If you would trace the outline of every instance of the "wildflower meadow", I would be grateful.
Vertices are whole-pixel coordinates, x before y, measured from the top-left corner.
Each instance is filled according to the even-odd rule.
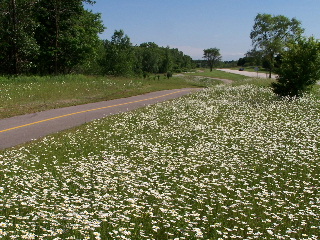
[[[320,238],[320,101],[311,96],[294,99],[278,99],[269,88],[246,84],[241,86],[219,85],[188,96],[99,120],[69,131],[53,135],[27,145],[0,152],[0,239],[177,239],[302,239],[315,240]]]

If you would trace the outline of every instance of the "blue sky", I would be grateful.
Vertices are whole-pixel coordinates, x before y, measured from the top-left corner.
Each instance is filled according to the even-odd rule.
[[[289,18],[296,18],[301,21],[302,26],[305,30],[304,36],[313,36],[320,39],[320,0],[96,0],[96,4],[88,7],[94,12],[101,12],[103,23],[107,29],[100,37],[103,39],[110,39],[115,30],[123,29],[125,33],[130,37],[131,41],[134,45],[138,45],[144,42],[154,42],[160,46],[177,48],[194,59],[202,59],[204,49],[215,47],[220,49],[224,61],[233,60],[237,60],[245,54],[251,47],[250,33],[254,23],[254,19],[258,13],[265,13],[275,15],[283,15]]]

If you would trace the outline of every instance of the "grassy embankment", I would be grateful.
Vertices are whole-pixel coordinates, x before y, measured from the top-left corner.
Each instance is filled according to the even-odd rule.
[[[235,82],[239,81],[250,78],[248,77],[236,74],[229,73],[217,70],[214,69],[211,73],[208,69],[202,69],[202,70],[192,73],[188,73],[185,75],[192,76],[201,76],[210,78],[211,77],[213,78],[228,79],[235,81]]]
[[[103,239],[309,239],[319,239],[320,200],[320,170],[319,166],[320,152],[319,99],[309,96],[294,100],[279,100],[268,87],[257,86],[252,83],[266,84],[266,80],[254,80],[238,80],[237,84],[216,86],[189,96],[96,121],[68,131],[50,136],[42,140],[21,147],[0,152],[0,206],[0,238],[7,239]]]
[[[132,78],[98,77],[89,77],[81,75],[66,75],[68,76],[36,77],[19,77],[7,79],[8,78],[0,78],[0,88],[1,92],[0,99],[0,119],[13,116],[56,108],[113,99],[132,96],[154,91],[187,87],[194,87],[198,85],[191,83],[179,78],[168,80],[162,77],[161,80]]]
[[[195,80],[192,78],[186,78],[176,77],[168,79],[162,76],[160,78],[154,77],[146,79],[139,78],[103,77],[91,77],[80,75],[66,75],[68,76],[36,77],[23,77],[9,78],[0,77],[0,119],[13,116],[56,108],[113,99],[132,96],[154,91],[190,87],[205,87],[211,85],[221,83],[210,79]],[[221,74],[225,77],[236,80],[240,77],[233,74]],[[216,71],[215,75],[220,76],[220,72]]]

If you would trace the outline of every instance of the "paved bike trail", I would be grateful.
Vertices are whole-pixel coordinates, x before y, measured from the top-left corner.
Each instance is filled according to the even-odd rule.
[[[201,90],[197,88],[185,88],[183,89],[178,89],[153,92],[137,96],[87,104],[56,109],[30,114],[19,116],[0,120],[0,150],[1,150],[34,140],[45,136],[54,133],[81,125],[85,123],[111,115],[133,110],[144,106],[180,97],[193,92]]]

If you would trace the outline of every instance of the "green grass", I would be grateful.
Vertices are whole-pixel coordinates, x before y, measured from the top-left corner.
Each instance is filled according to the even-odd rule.
[[[235,81],[237,82],[232,83],[233,86],[238,86],[248,84],[250,84],[261,87],[270,87],[272,82],[273,82],[277,81],[275,79],[265,78],[246,78],[246,79]]]
[[[320,231],[320,170],[319,166],[320,148],[319,101],[311,96],[293,100],[277,99],[269,88],[246,83],[238,86],[219,85],[185,97],[126,113],[113,116],[61,133],[52,135],[36,142],[0,152],[0,239],[6,239],[217,239],[320,239]]]
[[[248,67],[244,67],[244,71],[255,72],[256,72],[255,70],[256,66],[246,66]],[[261,67],[257,67],[259,68],[259,73],[267,73],[268,75],[269,71],[269,70],[266,69]],[[241,66],[232,68],[230,69],[237,70],[242,67],[239,67]]]
[[[0,77],[0,119],[18,115],[36,112],[55,108],[113,99],[141,94],[154,91],[188,87],[196,87],[203,86],[203,84],[180,78],[172,78],[168,79],[161,76],[160,81],[156,78],[147,79],[135,78],[91,77],[80,75],[66,75],[68,76],[34,77],[23,77],[9,78]]]
[[[200,72],[191,73],[187,73],[184,75],[195,76],[199,76],[216,78],[234,80],[232,81],[237,81],[242,80],[250,78],[248,77],[236,74],[230,73],[225,72],[213,69],[213,70],[211,73],[209,69],[202,69],[202,71]]]
[[[270,88],[272,83],[277,81],[275,79],[265,78],[246,78],[248,79],[239,80],[232,83],[232,86],[236,86],[245,85],[249,84],[254,85],[259,87]],[[306,92],[304,96],[313,95],[311,96],[317,99],[320,99],[320,83],[313,85],[309,92]]]
[[[155,76],[149,79],[133,78],[94,77],[79,75],[56,76],[46,77],[22,77],[8,78],[0,77],[0,119],[24,114],[31,113],[57,108],[100,101],[132,96],[154,91],[187,87],[207,87],[221,84],[221,81],[212,79],[211,78],[229,79],[234,81],[233,85],[239,85],[248,83],[266,86],[272,82],[267,79],[256,79],[215,70],[211,73],[208,69],[201,72],[184,74],[184,77],[176,77],[168,79],[162,76],[159,81]],[[312,92],[317,95],[320,95],[317,85]],[[194,78],[200,76],[205,78]]]

